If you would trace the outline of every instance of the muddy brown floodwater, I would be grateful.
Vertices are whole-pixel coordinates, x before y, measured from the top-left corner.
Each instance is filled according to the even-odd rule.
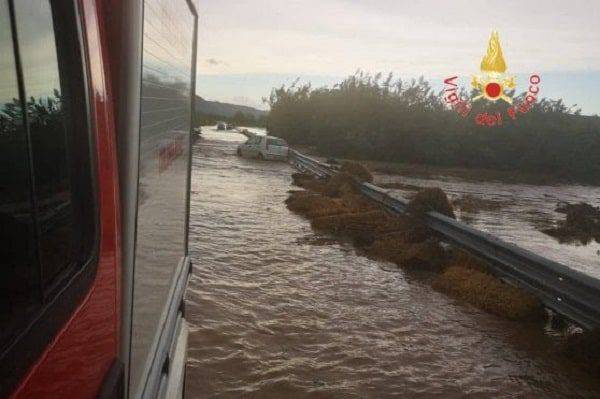
[[[311,229],[308,221],[289,212],[283,204],[291,187],[291,167],[285,164],[241,159],[235,155],[236,146],[244,138],[234,133],[222,133],[205,129],[204,138],[194,145],[190,245],[195,269],[187,293],[187,317],[191,328],[185,393],[191,398],[407,398],[516,397],[533,398],[600,397],[600,381],[570,364],[556,353],[556,336],[539,325],[507,321],[451,299],[432,290],[422,279],[408,276],[391,265],[374,261],[358,255],[351,245],[334,241],[324,245]]]
[[[586,245],[575,243],[563,243],[541,231],[556,226],[557,222],[564,219],[565,215],[555,211],[558,203],[587,203],[594,206],[600,206],[600,187],[573,184],[549,185],[510,184],[499,182],[471,182],[449,176],[432,176],[426,179],[412,176],[376,175],[376,180],[387,184],[400,182],[409,189],[389,189],[391,196],[407,197],[414,193],[413,187],[441,187],[453,201],[469,198],[473,200],[475,207],[484,204],[483,208],[475,211],[459,207],[457,211],[458,219],[478,229],[492,234],[508,242],[512,243],[589,275],[600,278],[600,242],[592,241]]]

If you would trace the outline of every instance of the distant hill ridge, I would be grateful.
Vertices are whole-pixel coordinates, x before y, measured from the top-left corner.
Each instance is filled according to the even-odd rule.
[[[241,112],[245,114],[249,114],[256,118],[266,115],[266,112],[252,107],[227,103],[224,103],[216,101],[208,101],[199,96],[196,96],[195,107],[197,113],[201,113],[207,115],[215,115],[222,116],[226,118],[232,118],[237,112]]]

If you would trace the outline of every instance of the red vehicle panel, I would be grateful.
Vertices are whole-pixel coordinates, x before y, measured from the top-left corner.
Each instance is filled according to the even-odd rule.
[[[105,61],[108,55],[102,21],[102,3],[92,0],[83,0],[81,6],[84,18],[84,34],[87,50],[90,101],[93,130],[96,142],[97,172],[100,220],[100,242],[97,273],[90,291],[70,319],[12,394],[14,398],[69,397],[95,397],[107,372],[118,354],[120,309],[120,272],[119,198],[113,103],[110,87],[110,75]]]
[[[0,397],[23,398],[70,398],[181,397],[183,392],[188,330],[183,311],[184,294],[191,267],[187,244],[191,163],[191,130],[194,105],[197,22],[196,5],[190,0],[28,0],[0,0],[0,49],[7,60],[0,101],[0,170],[0,231],[12,232],[1,237],[8,244],[2,249],[4,271],[0,347]],[[183,34],[171,35],[176,26]]]

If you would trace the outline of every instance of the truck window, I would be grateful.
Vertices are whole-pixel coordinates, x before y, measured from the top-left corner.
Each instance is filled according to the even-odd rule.
[[[69,131],[68,115],[63,113],[64,109],[63,100],[67,94],[61,88],[58,57],[54,34],[52,12],[48,1],[35,0],[24,2],[15,2],[15,9],[23,76],[24,89],[27,94],[27,113],[32,163],[32,180],[36,183],[32,192],[36,205],[37,219],[39,227],[39,252],[43,289],[47,288],[61,271],[67,268],[73,259],[75,246],[73,197],[68,156],[69,149],[68,136],[74,132]]]
[[[89,286],[82,283],[84,269],[89,272],[85,281],[92,281],[93,267],[84,267],[92,262],[96,225],[95,206],[90,168],[90,144],[82,66],[72,6],[67,2],[51,2],[47,0],[14,1],[0,0],[0,143],[0,295],[0,398],[30,366],[71,314]]]
[[[39,270],[35,258],[34,224],[27,139],[17,78],[17,72],[13,50],[10,15],[7,2],[3,0],[0,4],[0,51],[2,55],[0,62],[0,236],[0,257],[2,264],[0,283],[0,334],[2,347],[6,346],[8,340],[28,318],[28,317],[40,304]]]

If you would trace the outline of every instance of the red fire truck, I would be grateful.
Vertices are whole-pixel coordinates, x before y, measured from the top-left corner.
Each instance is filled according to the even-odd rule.
[[[191,130],[195,80],[197,17],[196,5],[191,0],[0,0],[0,263],[0,397],[27,398],[117,398],[182,397],[187,341],[183,296],[189,274],[188,235]]]

